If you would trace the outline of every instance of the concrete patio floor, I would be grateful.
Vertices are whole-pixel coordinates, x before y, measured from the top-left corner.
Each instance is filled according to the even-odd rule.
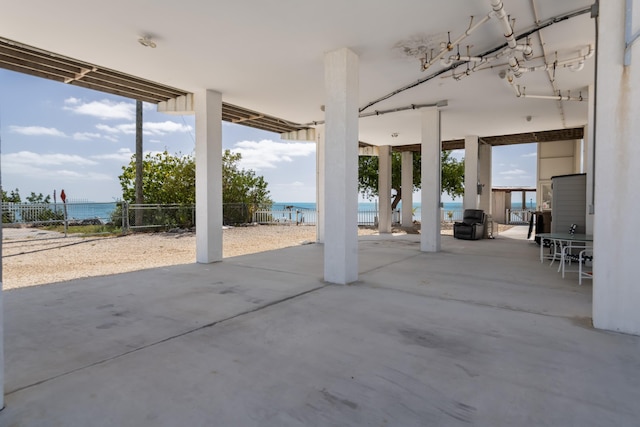
[[[521,227],[490,240],[462,241],[443,236],[441,253],[420,253],[418,236],[368,236],[360,239],[360,282],[349,286],[326,285],[322,280],[322,245],[308,245],[234,258],[212,265],[192,264],[7,291],[5,297],[6,408],[0,414],[1,426],[384,426],[465,425],[504,426],[529,425],[570,426],[637,425],[640,415],[640,337],[604,332],[591,328],[591,282],[579,287],[575,272],[563,280],[553,267],[539,263],[537,245],[522,239]]]

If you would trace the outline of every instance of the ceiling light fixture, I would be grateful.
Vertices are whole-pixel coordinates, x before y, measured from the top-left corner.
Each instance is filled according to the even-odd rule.
[[[138,42],[142,45],[146,47],[155,48],[156,48],[156,43],[152,40],[151,40],[150,36],[144,36],[140,38],[139,37]]]

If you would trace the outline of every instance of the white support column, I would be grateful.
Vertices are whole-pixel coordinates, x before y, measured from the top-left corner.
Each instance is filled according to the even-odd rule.
[[[211,90],[203,90],[195,93],[196,131],[195,160],[196,164],[196,259],[198,263],[209,263],[219,261],[223,259],[222,243],[222,94]]]
[[[378,179],[379,215],[379,221],[378,225],[379,233],[391,233],[392,229],[391,206],[392,170],[391,163],[391,148],[389,145],[379,146]]]
[[[3,285],[3,273],[2,264],[0,261],[0,410],[4,409],[4,391],[5,387],[4,380],[4,325],[3,292],[4,294]],[[2,255],[2,242],[3,238],[2,233],[2,228],[0,225],[0,255]],[[1,176],[1,165],[0,167],[0,178]],[[1,177],[0,179],[0,189],[1,187]]]
[[[640,290],[637,265],[638,243],[638,234],[633,223],[629,223],[630,216],[640,211],[640,199],[637,195],[640,178],[640,121],[637,116],[640,105],[640,42],[632,46],[636,54],[632,56],[630,66],[623,66],[624,47],[625,1],[600,1],[599,6],[599,38],[597,48],[597,102],[595,108],[596,125],[595,134],[595,194],[593,292],[593,324],[597,328],[640,335]]]
[[[330,173],[325,173],[325,207],[324,279],[329,283],[346,284],[356,281],[358,277],[357,183],[358,175],[358,123],[359,75],[358,56],[351,50],[344,48],[325,54],[325,91],[326,95],[325,116],[325,164],[331,167]]]
[[[402,201],[402,220],[401,218],[402,227],[413,227],[413,152],[409,151],[404,151],[401,155],[401,179]]]
[[[482,144],[478,146],[479,169],[479,173],[478,173],[482,191],[479,198],[479,209],[483,209],[486,214],[491,214],[492,204],[491,198],[492,194],[492,146],[488,144]]]
[[[421,118],[421,132],[422,136],[421,151],[421,238],[420,249],[424,252],[439,252],[441,243],[441,209],[440,205],[441,193],[441,149],[440,126],[440,110],[436,107],[422,109]]]
[[[464,209],[478,209],[478,190],[477,186],[478,182],[478,136],[465,136],[465,154],[464,158],[465,174],[463,205]]]
[[[323,125],[320,125],[316,130],[316,204],[316,213],[317,217],[316,226],[316,241],[319,243],[324,243],[325,239],[325,193],[324,189],[325,181],[325,130]]]
[[[588,89],[588,120],[583,138],[584,144],[583,154],[584,160],[583,164],[586,175],[586,205],[585,226],[586,234],[593,234],[594,220],[593,204],[594,186],[594,138],[595,90],[594,85],[590,85]]]

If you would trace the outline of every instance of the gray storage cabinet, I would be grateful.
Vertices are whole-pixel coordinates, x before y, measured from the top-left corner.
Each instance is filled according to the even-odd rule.
[[[586,174],[572,174],[552,177],[552,192],[553,196],[552,209],[551,233],[564,233],[568,232],[571,225],[576,223],[577,227],[575,233],[580,234],[584,234],[586,221]]]

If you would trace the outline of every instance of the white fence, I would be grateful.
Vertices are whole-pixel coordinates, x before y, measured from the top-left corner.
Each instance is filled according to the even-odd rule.
[[[516,225],[524,225],[529,224],[533,211],[524,209],[506,209],[506,223]]]
[[[299,209],[293,209],[275,210],[265,209],[254,212],[253,217],[253,222],[263,224],[276,224],[315,225],[317,222],[317,211],[313,210]],[[378,224],[379,210],[373,209],[362,209],[358,211],[358,225],[376,226]],[[461,221],[463,218],[463,209],[458,209],[450,210],[441,209],[441,221],[450,222]],[[401,210],[394,210],[392,213],[392,224],[398,224],[401,222]]]

